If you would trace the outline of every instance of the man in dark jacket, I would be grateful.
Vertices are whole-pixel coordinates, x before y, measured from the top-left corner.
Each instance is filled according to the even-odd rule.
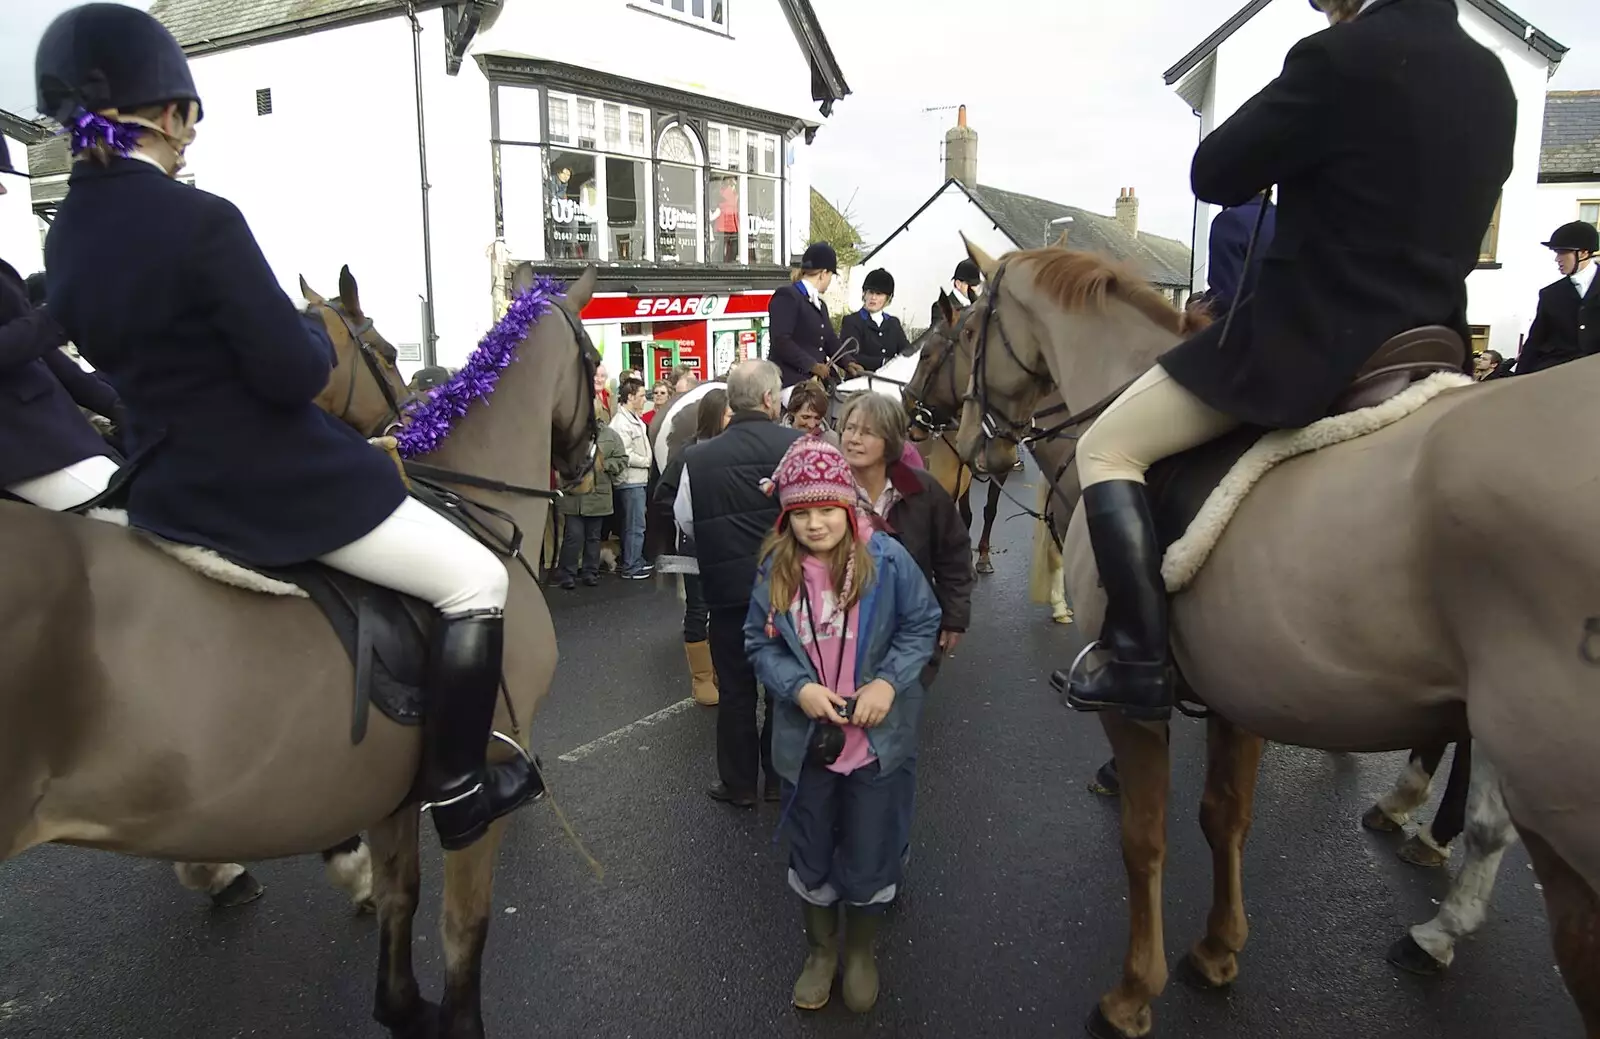
[[[1600,248],[1600,233],[1593,224],[1576,221],[1559,227],[1544,245],[1554,251],[1562,278],[1540,291],[1535,319],[1515,361],[1515,374],[1525,375],[1600,352],[1600,287],[1596,286],[1594,255]]]
[[[826,304],[822,299],[837,272],[837,254],[828,243],[815,243],[807,247],[802,259],[799,278],[775,292],[769,303],[770,358],[779,368],[783,387],[787,388],[812,377],[827,380],[840,374],[831,362],[840,348],[839,337],[833,328]]]
[[[69,510],[97,496],[107,485],[119,467],[114,452],[79,410],[81,406],[114,421],[120,405],[115,391],[101,379],[84,371],[61,350],[67,337],[45,308],[31,306],[23,278],[8,264],[0,260],[0,487],[13,496],[51,510]]]
[[[863,286],[863,308],[848,315],[842,321],[840,337],[844,344],[854,340],[858,350],[849,359],[865,371],[875,372],[891,359],[910,351],[909,341],[899,320],[885,312],[894,295],[894,279],[887,270],[880,268],[868,273]]]
[[[745,808],[755,804],[758,766],[766,773],[766,799],[777,801],[779,783],[771,761],[772,702],[769,697],[759,741],[756,720],[757,689],[755,675],[744,649],[743,628],[753,589],[761,544],[774,528],[780,512],[778,502],[764,491],[760,482],[771,477],[788,448],[801,434],[777,425],[782,378],[776,365],[760,359],[736,364],[727,378],[728,405],[734,416],[721,435],[686,448],[678,487],[673,492],[664,486],[657,493],[675,493],[675,517],[684,534],[694,539],[704,595],[710,614],[710,648],[720,690],[717,731],[719,781],[707,791],[713,799]]]

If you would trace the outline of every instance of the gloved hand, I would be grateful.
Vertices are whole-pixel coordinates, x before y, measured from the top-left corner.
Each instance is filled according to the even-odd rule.
[[[848,374],[852,377],[859,377],[866,374],[866,369],[858,363],[854,362],[848,362],[846,368]]]
[[[812,365],[810,371],[817,378],[823,380],[827,380],[833,377],[835,370],[828,362],[821,362]]]

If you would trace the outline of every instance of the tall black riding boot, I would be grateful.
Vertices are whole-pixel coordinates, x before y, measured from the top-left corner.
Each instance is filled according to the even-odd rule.
[[[1098,644],[1112,656],[1108,663],[1092,673],[1053,676],[1058,686],[1067,680],[1067,701],[1074,708],[1087,711],[1119,709],[1132,719],[1161,721],[1170,717],[1173,703],[1172,675],[1168,662],[1167,595],[1161,573],[1161,554],[1144,485],[1134,481],[1105,481],[1083,489],[1083,499],[1090,538],[1108,603]]]
[[[435,628],[429,655],[425,694],[427,702],[424,786],[426,809],[431,812],[441,843],[446,850],[460,850],[482,837],[493,820],[517,808],[543,792],[531,760],[524,755],[492,766],[485,764],[501,678],[503,617],[499,611],[481,611],[441,618]]]

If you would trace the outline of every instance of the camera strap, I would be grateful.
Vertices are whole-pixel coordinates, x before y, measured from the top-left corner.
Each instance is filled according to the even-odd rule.
[[[844,696],[843,692],[832,687],[838,684],[841,676],[844,656],[847,648],[848,626],[848,614],[847,611],[842,621],[839,635],[835,671],[830,685],[829,677],[824,673],[819,675],[824,685],[839,695]],[[806,617],[807,624],[819,661],[824,660],[823,653],[816,627],[809,589],[802,585],[802,609]],[[823,670],[819,663],[819,671]]]

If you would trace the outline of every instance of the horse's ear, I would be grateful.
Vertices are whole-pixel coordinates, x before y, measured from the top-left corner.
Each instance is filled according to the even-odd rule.
[[[339,279],[339,296],[341,305],[348,315],[355,316],[361,314],[357,284],[347,265],[341,268]]]
[[[578,280],[572,283],[567,290],[566,297],[574,314],[578,313],[586,306],[593,296],[597,285],[598,275],[597,269],[593,266],[588,266]]]
[[[991,257],[962,233],[961,237],[966,249],[969,258],[978,266],[986,281],[991,280],[998,267],[997,261]]]
[[[934,310],[936,319],[943,321],[946,327],[953,327],[956,321],[956,311],[950,296],[941,289],[939,298],[935,305]]]
[[[302,274],[299,278],[300,290],[304,299],[315,304],[325,304],[325,299],[311,288]]]
[[[512,296],[519,296],[531,288],[535,281],[536,277],[532,264],[528,262],[523,262],[518,265],[512,273],[510,289]]]

